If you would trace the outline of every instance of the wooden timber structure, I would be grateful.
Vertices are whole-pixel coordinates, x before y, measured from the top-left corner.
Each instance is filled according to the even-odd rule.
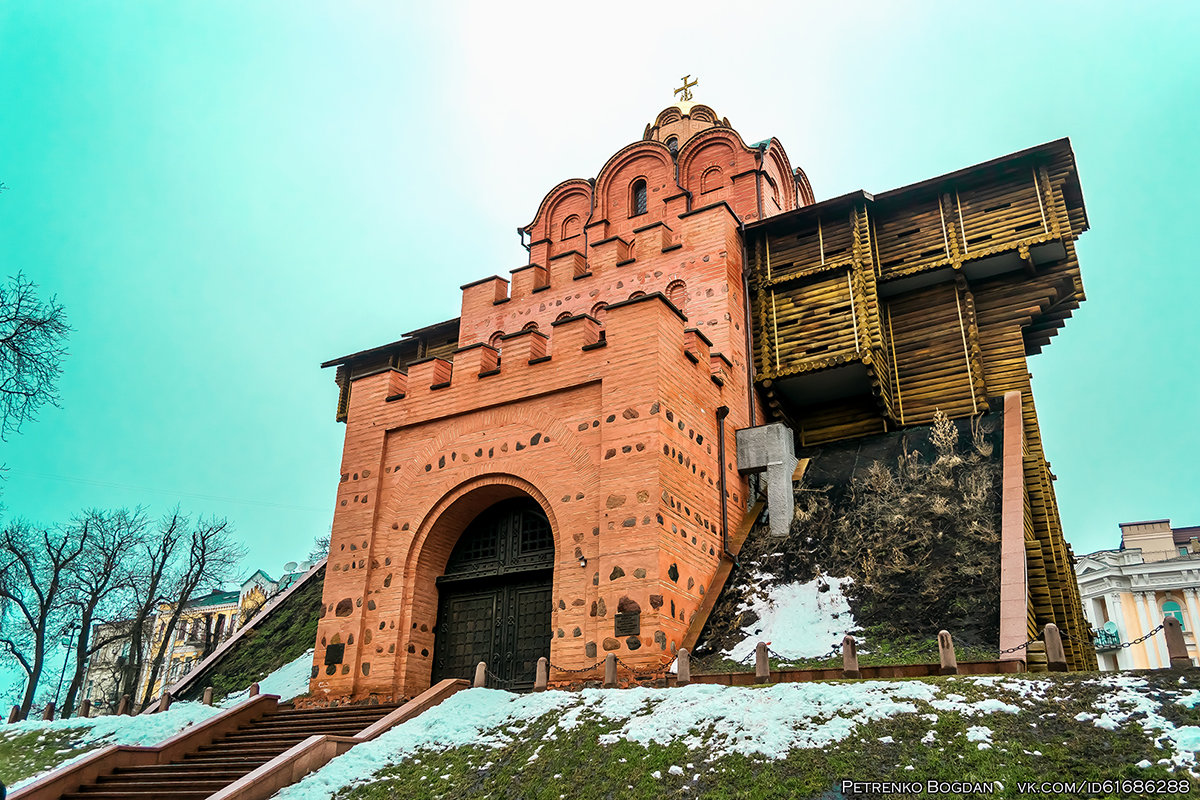
[[[1074,242],[1089,227],[1070,141],[1062,139],[879,195],[861,191],[806,206],[746,226],[745,240],[754,338],[754,377],[771,415],[791,425],[804,446],[929,423],[937,409],[955,418],[983,413],[1008,391],[1021,391],[1024,430],[1025,536],[1028,583],[1028,630],[1030,640],[1050,621],[1081,642],[1092,638],[1082,613],[1070,548],[1063,539],[1050,466],[1044,455],[1026,358],[1042,349],[1084,298]],[[1063,641],[1072,669],[1096,669],[1094,651]]]

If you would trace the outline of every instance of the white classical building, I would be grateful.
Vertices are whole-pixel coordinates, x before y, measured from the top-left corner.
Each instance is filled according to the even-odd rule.
[[[1162,668],[1168,665],[1165,639],[1161,631],[1140,644],[1121,648],[1120,643],[1136,640],[1155,628],[1170,614],[1180,621],[1193,663],[1200,664],[1197,633],[1200,629],[1200,526],[1172,528],[1168,519],[1121,524],[1122,540],[1120,549],[1099,551],[1077,558],[1076,572],[1085,614],[1096,632],[1096,649],[1101,670]]]

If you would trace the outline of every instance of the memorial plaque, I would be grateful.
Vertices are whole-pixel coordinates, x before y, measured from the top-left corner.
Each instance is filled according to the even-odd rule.
[[[640,635],[640,611],[638,612],[619,612],[614,615],[614,634],[618,637],[634,635]]]
[[[324,665],[329,666],[343,663],[345,645],[340,643],[338,644],[331,644],[326,647],[325,656]]]

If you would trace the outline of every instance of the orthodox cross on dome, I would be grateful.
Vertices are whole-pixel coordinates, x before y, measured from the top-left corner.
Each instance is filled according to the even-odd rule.
[[[698,84],[698,79],[689,81],[690,74],[682,77],[683,86],[674,90],[674,95],[682,95],[679,99],[683,102],[691,101],[692,97],[691,87]]]

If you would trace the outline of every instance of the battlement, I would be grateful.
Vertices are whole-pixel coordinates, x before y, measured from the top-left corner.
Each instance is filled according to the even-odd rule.
[[[705,207],[682,212],[674,219],[652,221],[619,235],[605,235],[604,225],[590,224],[586,233],[573,238],[570,249],[552,250],[547,242],[530,243],[530,263],[510,271],[508,279],[497,275],[463,285],[460,324],[460,347],[491,340],[498,334],[509,334],[513,326],[522,327],[533,321],[543,330],[563,315],[594,314],[596,307],[615,304],[638,294],[664,293],[673,282],[681,281],[698,288],[720,286],[731,280],[730,264],[740,271],[741,247],[736,233],[740,223],[727,203],[717,202]],[[688,257],[681,257],[686,241]],[[684,300],[672,297],[681,306]]]
[[[531,328],[504,335],[496,346],[480,342],[458,348],[451,360],[434,356],[410,363],[406,372],[390,367],[354,378],[353,404],[385,402],[402,408],[434,401],[458,404],[468,400],[463,394],[481,395],[470,402],[486,403],[488,399],[528,396],[567,383],[599,378],[619,363],[631,364],[657,353],[675,352],[679,359],[708,375],[717,387],[723,386],[733,366],[727,357],[713,350],[712,342],[703,332],[688,326],[688,319],[663,293],[655,292],[608,305],[605,325],[590,314],[577,314],[551,323],[551,335]]]

